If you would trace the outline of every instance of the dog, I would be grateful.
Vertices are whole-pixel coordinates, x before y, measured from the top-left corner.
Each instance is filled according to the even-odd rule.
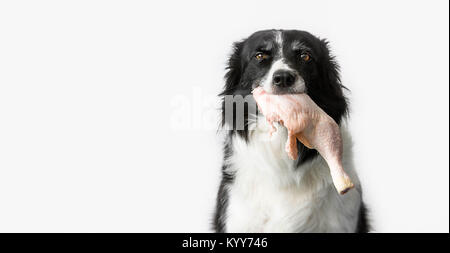
[[[348,102],[343,91],[344,87],[341,83],[338,64],[330,53],[328,42],[305,31],[293,30],[265,30],[256,32],[240,42],[236,42],[228,62],[224,88],[220,95],[222,99],[222,124],[225,134],[223,149],[222,177],[218,192],[213,222],[213,231],[218,232],[340,232],[360,233],[368,232],[370,228],[367,217],[367,210],[362,200],[361,184],[355,171],[352,156],[352,140],[346,125],[346,119],[348,115]],[[344,167],[354,183],[356,187],[344,195],[340,195],[334,187],[327,164],[316,150],[310,149],[297,140],[298,158],[294,161],[289,158],[284,149],[287,138],[287,130],[281,124],[276,124],[277,131],[270,136],[270,127],[251,99],[252,90],[257,87],[262,87],[268,92],[276,94],[297,93],[307,93],[314,102],[339,124],[344,145],[343,160]],[[244,100],[244,109],[234,100],[232,106],[227,106],[226,98],[239,96],[249,98]],[[238,123],[239,111],[243,114],[243,123]]]

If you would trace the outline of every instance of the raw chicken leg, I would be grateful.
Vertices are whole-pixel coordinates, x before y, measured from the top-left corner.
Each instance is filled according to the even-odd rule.
[[[287,128],[288,132],[288,138],[285,149],[291,159],[297,159],[298,153],[296,141],[297,139],[310,149],[315,148],[328,164],[333,182],[337,190],[340,194],[344,194],[354,186],[349,177],[345,172],[342,165],[342,160],[343,146],[339,128],[336,122],[328,115],[306,94],[287,94],[279,95],[269,94],[260,87],[253,90],[253,95],[261,111],[274,130],[273,122],[279,122]]]

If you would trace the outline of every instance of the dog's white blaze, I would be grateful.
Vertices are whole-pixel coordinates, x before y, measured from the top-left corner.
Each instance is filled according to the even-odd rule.
[[[276,38],[275,39],[276,42],[279,46],[279,54],[282,55],[283,51],[283,46],[282,33],[281,31],[277,31],[275,35]]]
[[[283,126],[277,125],[277,130],[270,138],[269,133],[270,128],[265,119],[260,118],[256,130],[251,131],[251,137],[248,143],[238,136],[233,139],[233,153],[226,162],[230,165],[228,170],[236,176],[233,184],[229,186],[229,198],[225,227],[226,232],[354,232],[357,224],[359,207],[361,203],[360,184],[354,168],[352,159],[351,142],[348,131],[343,128],[342,133],[344,145],[344,152],[343,163],[347,172],[355,184],[355,188],[344,195],[339,195],[333,185],[329,170],[324,160],[320,156],[297,168],[294,167],[295,162],[290,159],[284,149],[287,137],[287,131]]]

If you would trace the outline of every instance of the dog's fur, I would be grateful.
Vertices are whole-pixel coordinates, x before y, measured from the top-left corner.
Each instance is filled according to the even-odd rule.
[[[344,195],[339,195],[333,185],[327,164],[316,150],[309,149],[298,141],[299,158],[295,161],[289,159],[284,149],[288,131],[283,126],[277,125],[277,132],[269,136],[269,126],[260,113],[250,114],[250,103],[246,103],[244,113],[245,125],[244,129],[236,129],[236,114],[231,120],[225,117],[225,101],[222,110],[222,126],[231,126],[231,130],[226,131],[224,146],[224,159],[222,169],[222,178],[218,193],[213,225],[216,232],[368,232],[369,228],[366,215],[366,209],[362,201],[362,190],[352,161],[351,138],[345,126],[345,120],[348,110],[348,104],[343,92],[344,87],[341,83],[337,64],[328,49],[328,43],[304,31],[288,30],[267,30],[257,32],[241,42],[235,43],[233,52],[228,63],[225,86],[221,96],[232,95],[250,95],[254,88],[260,86],[273,93],[294,93],[305,92],[329,115],[340,125],[344,147],[343,163],[344,167],[354,183],[356,187]],[[280,71],[288,71],[294,79],[289,85],[279,86],[274,85],[273,76]],[[237,113],[235,106],[232,113]]]

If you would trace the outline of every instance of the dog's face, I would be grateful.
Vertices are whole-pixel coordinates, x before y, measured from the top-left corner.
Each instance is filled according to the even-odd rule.
[[[305,92],[326,112],[338,123],[347,110],[347,103],[342,91],[342,86],[340,82],[337,65],[330,54],[325,40],[321,40],[307,32],[294,30],[266,30],[256,32],[246,39],[235,44],[235,49],[229,60],[228,72],[226,76],[226,84],[222,95],[249,95],[253,89],[259,86],[263,87],[267,92],[276,94],[295,93],[301,93]]]
[[[244,44],[241,59],[245,68],[243,75],[243,81],[252,85],[252,88],[259,86],[263,87],[267,92],[276,94],[291,93],[302,93],[306,91],[306,82],[310,83],[317,71],[316,58],[319,54],[318,49],[314,45],[316,39],[309,34],[304,32],[292,31],[262,31],[254,34],[248,38]]]

